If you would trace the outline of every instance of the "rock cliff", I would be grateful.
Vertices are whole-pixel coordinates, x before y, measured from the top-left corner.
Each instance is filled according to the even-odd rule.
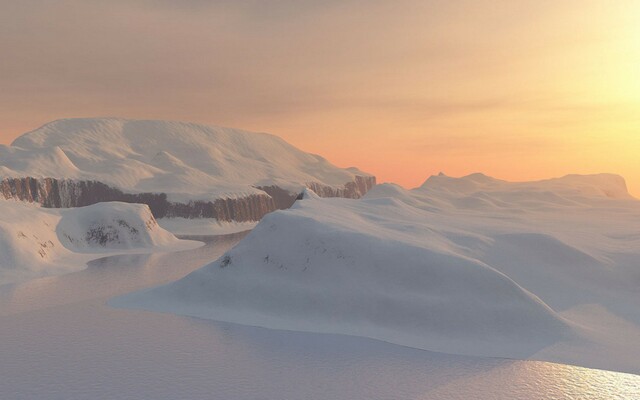
[[[339,168],[320,156],[302,151],[273,135],[228,128],[172,121],[132,120],[112,118],[60,119],[20,136],[9,146],[0,145],[0,198],[12,198],[52,208],[85,206],[100,202],[113,201],[148,204],[155,217],[214,218],[223,221],[256,221],[270,211],[289,208],[306,186],[324,197],[360,198],[376,183],[374,177],[355,168]]]
[[[307,183],[305,186],[313,191],[321,197],[339,197],[357,199],[363,196],[376,185],[376,178],[373,176],[364,176],[356,175],[354,181],[346,183],[343,187],[337,188],[331,187],[315,182]],[[273,199],[278,209],[285,209],[291,206],[302,192],[304,188],[297,192],[291,192],[274,185],[272,186],[259,186],[257,188],[269,194]]]
[[[114,201],[147,204],[156,218],[171,217],[194,218],[213,218],[223,221],[257,221],[268,213],[277,209],[286,209],[294,203],[300,192],[290,192],[274,185],[256,188],[263,192],[234,198],[216,198],[209,201],[201,200],[192,200],[185,202],[169,201],[165,193],[128,193],[98,181],[90,181],[66,179],[23,177],[25,178],[4,178],[0,183],[0,196],[5,199],[12,199],[40,204],[48,208],[62,208],[81,207],[101,202]],[[341,188],[334,188],[311,182],[307,186],[324,197],[336,197],[359,198],[375,185],[375,176],[357,176],[355,182],[349,182]]]

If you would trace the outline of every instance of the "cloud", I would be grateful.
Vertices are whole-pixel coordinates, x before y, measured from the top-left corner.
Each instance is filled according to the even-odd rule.
[[[392,2],[379,0],[183,1],[157,0],[25,0],[0,2],[0,133],[0,142],[10,142],[12,137],[57,117],[110,116],[188,120],[278,133],[304,148],[352,163],[353,147],[368,158],[385,160],[391,150],[397,159],[422,152],[447,155],[458,162],[479,148],[494,158],[502,152],[521,154],[531,151],[555,155],[572,145],[574,153],[605,140],[622,142],[623,134],[611,134],[606,129],[614,126],[617,132],[637,132],[637,104],[621,98],[613,84],[635,78],[624,74],[614,81],[598,80],[617,71],[608,69],[612,35],[620,20],[603,18],[598,0],[543,1],[523,0],[498,4],[489,0],[401,0]]]
[[[559,151],[566,147],[562,138],[542,137],[533,137],[515,133],[510,134],[486,132],[473,134],[455,133],[429,135],[411,146],[407,146],[407,151],[443,156],[462,156],[475,153],[481,153],[488,156],[499,154],[532,154],[548,150]]]

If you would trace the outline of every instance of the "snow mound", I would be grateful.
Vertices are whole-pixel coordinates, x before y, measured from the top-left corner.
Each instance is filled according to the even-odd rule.
[[[379,185],[360,200],[318,198],[307,192],[291,209],[267,215],[241,243],[218,260],[172,284],[123,296],[111,302],[117,306],[147,309],[272,328],[357,335],[430,350],[461,354],[518,358],[534,358],[599,366],[604,358],[625,369],[640,355],[640,346],[627,339],[640,334],[640,296],[638,291],[640,248],[640,203],[626,194],[624,180],[613,175],[573,176],[538,182],[511,183],[476,174],[465,178],[433,177],[423,186],[410,191],[393,184]]]
[[[173,201],[241,196],[263,192],[255,187],[276,185],[295,194],[308,183],[312,182],[335,188],[343,188],[345,183],[355,181],[355,176],[370,176],[358,170],[337,168],[320,156],[303,152],[274,135],[182,122],[104,118],[87,119],[67,119],[55,121],[17,138],[10,147],[0,148],[0,158],[4,176],[25,177],[75,178],[98,181],[131,192],[150,192],[167,193]],[[54,149],[56,159],[41,154]]]
[[[72,209],[47,209],[23,202],[0,200],[0,285],[22,281],[33,278],[70,272],[84,268],[86,262],[107,252],[138,251],[166,251],[190,248],[197,246],[196,242],[178,240],[170,233],[159,227],[146,205],[118,203],[99,203],[91,206]]]
[[[146,248],[171,245],[178,242],[174,235],[159,226],[147,205],[116,202],[110,202],[72,209],[68,209],[61,212],[62,217],[57,227],[58,236],[65,247],[77,252],[91,251],[97,249],[123,249]]]
[[[382,206],[361,201],[319,199],[310,197],[296,203],[293,209],[268,215],[239,245],[220,259],[175,283],[146,292],[136,293],[117,300],[117,304],[273,328],[358,335],[425,349],[479,355],[522,356],[570,335],[572,329],[543,302],[489,265],[454,252],[447,238],[427,227],[412,223],[415,213],[396,204]]]

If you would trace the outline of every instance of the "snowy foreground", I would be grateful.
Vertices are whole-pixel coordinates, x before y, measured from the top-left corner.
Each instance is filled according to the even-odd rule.
[[[112,300],[112,305],[176,313],[204,318],[279,329],[347,334],[367,337],[428,350],[468,355],[548,360],[594,367],[640,373],[640,293],[637,288],[640,281],[640,203],[628,195],[623,178],[611,175],[572,176],[540,182],[508,183],[477,174],[463,178],[431,177],[422,187],[408,191],[394,185],[378,185],[363,200],[321,199],[310,192],[291,209],[267,215],[247,237],[218,260],[176,282],[150,290],[137,292]]]
[[[543,362],[460,356],[429,352],[360,337],[273,330],[175,315],[109,307],[106,302],[114,296],[173,281],[223,254],[237,243],[244,234],[206,239],[207,245],[190,250],[164,254],[114,255],[91,262],[86,269],[69,274],[32,280],[23,284],[0,287],[0,398],[4,400],[22,399],[107,400],[119,399],[190,400],[253,400],[257,399],[354,400],[390,399],[399,400],[450,400],[473,399],[502,400],[591,400],[614,399],[636,400],[640,398],[640,376]]]
[[[37,277],[66,273],[85,268],[88,260],[112,253],[163,251],[172,251],[199,246],[198,242],[178,240],[174,235],[159,226],[146,205],[113,202],[72,209],[49,209],[26,203],[0,199],[0,285],[22,281]]]

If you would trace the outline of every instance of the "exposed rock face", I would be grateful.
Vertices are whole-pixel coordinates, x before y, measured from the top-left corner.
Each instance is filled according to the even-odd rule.
[[[0,194],[5,198],[38,203],[47,208],[65,208],[86,206],[100,202],[116,201],[147,204],[156,218],[171,217],[196,218],[215,218],[222,221],[258,221],[266,214],[277,209],[285,209],[292,205],[299,193],[291,193],[276,186],[258,187],[266,194],[255,194],[237,198],[219,198],[208,201],[195,200],[184,203],[168,201],[166,193],[127,193],[98,181],[81,181],[64,179],[24,177],[26,178],[6,178],[0,181]],[[349,182],[342,188],[337,189],[314,183],[306,185],[323,197],[336,197],[359,198],[375,185],[375,176],[357,176],[355,182]]]
[[[357,175],[355,177],[355,181],[345,183],[344,187],[337,190],[327,186],[313,182],[308,184],[307,187],[312,190],[321,197],[340,197],[356,199],[363,196],[376,184],[376,180],[374,176],[365,176]]]
[[[360,198],[375,184],[375,178],[356,168],[339,168],[321,156],[301,151],[275,135],[176,121],[132,120],[113,118],[82,118],[57,120],[20,136],[9,146],[0,145],[0,196],[38,203],[45,207],[75,207],[110,201],[147,204],[155,217],[214,218],[223,221],[257,221],[270,211],[289,208],[306,186],[322,197]]]
[[[317,194],[322,197],[340,197],[356,199],[362,197],[372,188],[376,185],[376,178],[373,176],[356,176],[354,182],[347,182],[343,188],[335,188],[313,182],[307,183],[306,186]],[[288,209],[296,200],[301,192],[292,193],[277,186],[261,186],[257,188],[269,194],[274,199],[277,209]]]
[[[251,195],[241,198],[222,198],[211,201],[191,201],[187,203],[182,203],[166,202],[166,206],[165,213],[156,218],[169,217],[198,218],[215,218],[222,221],[237,221],[239,222],[260,220],[266,214],[276,209],[275,203],[271,197],[267,195]]]

